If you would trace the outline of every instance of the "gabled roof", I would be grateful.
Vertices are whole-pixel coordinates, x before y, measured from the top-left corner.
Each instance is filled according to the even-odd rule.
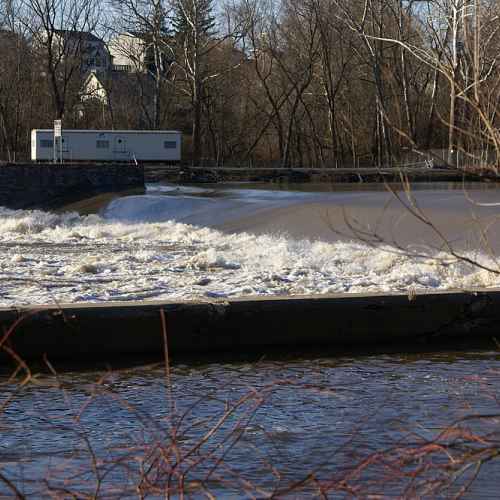
[[[54,30],[55,33],[65,38],[71,39],[72,38],[84,41],[93,42],[102,42],[104,41],[90,32],[73,30]]]

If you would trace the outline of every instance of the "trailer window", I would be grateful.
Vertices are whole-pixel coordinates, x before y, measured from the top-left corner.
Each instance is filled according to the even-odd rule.
[[[53,148],[53,140],[48,139],[42,139],[40,142],[40,147],[43,148]]]
[[[97,140],[96,147],[97,145],[97,149],[109,149],[110,144],[108,140]]]
[[[175,149],[177,146],[177,142],[175,141],[164,141],[164,148],[167,149]]]

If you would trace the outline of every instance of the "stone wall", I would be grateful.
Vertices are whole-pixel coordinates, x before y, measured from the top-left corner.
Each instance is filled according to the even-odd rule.
[[[0,206],[11,208],[40,208],[54,206],[65,201],[81,199],[99,192],[111,192],[144,187],[144,170],[142,166],[123,164],[42,164],[29,163],[22,164],[0,164]]]

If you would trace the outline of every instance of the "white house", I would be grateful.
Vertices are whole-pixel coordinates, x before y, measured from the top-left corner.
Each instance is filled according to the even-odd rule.
[[[123,70],[133,72],[146,72],[154,70],[156,67],[153,46],[147,34],[135,32],[125,32],[118,35],[109,42],[109,49],[115,70]],[[167,71],[173,59],[166,45],[165,50],[160,54],[162,71]]]
[[[56,53],[56,58],[76,58],[80,60],[81,73],[92,71],[100,73],[104,73],[109,71],[111,67],[111,58],[105,42],[100,38],[90,32],[73,30],[59,30],[57,29],[49,33],[42,31],[35,42],[41,45],[47,44],[48,40],[51,38],[52,48]]]

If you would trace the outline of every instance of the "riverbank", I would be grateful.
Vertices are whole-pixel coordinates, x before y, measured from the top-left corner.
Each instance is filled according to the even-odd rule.
[[[205,167],[146,165],[145,170],[146,182],[186,182],[197,183],[230,182],[298,182],[352,183],[369,182],[400,182],[402,173],[412,182],[448,182],[475,181],[498,182],[498,177],[490,170],[483,170],[467,171],[459,169],[445,168],[412,167],[370,168],[326,168],[322,169],[306,168],[271,168],[219,167],[213,168]]]
[[[0,308],[0,325],[4,332],[3,343],[24,359],[75,359],[81,362],[134,355],[163,354],[166,339],[171,356],[183,353],[233,352],[237,354],[253,349],[265,353],[266,349],[280,347],[286,349],[301,346],[329,346],[352,349],[386,345],[410,345],[448,342],[453,346],[457,340],[477,341],[488,338],[494,346],[500,320],[500,289],[473,291],[447,291],[404,294],[341,294],[321,296],[255,297],[228,300],[169,302],[146,302],[51,305],[16,308]]]

